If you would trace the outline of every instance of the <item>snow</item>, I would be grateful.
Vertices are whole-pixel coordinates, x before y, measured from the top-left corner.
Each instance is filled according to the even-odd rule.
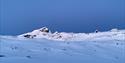
[[[125,63],[125,30],[112,30],[103,32],[93,33],[75,33],[57,32],[53,33],[49,32],[48,33],[44,32],[40,32],[39,29],[37,30],[33,30],[35,31],[27,33],[17,36],[5,36],[1,35],[0,38],[0,63]],[[36,35],[35,37],[31,38],[26,38],[22,35],[27,35],[25,34]]]
[[[109,31],[104,32],[92,33],[87,33],[89,34],[85,33],[73,33],[59,32],[61,33],[57,32],[53,33],[49,32],[50,33],[46,32],[41,32],[40,30],[44,29],[44,28],[48,30],[49,29],[44,27],[39,29],[38,29],[28,33],[23,34],[18,36],[20,38],[27,38],[23,36],[26,35],[31,35],[31,36],[35,35],[36,36],[31,38],[43,38],[51,40],[66,41],[77,41],[90,40],[94,40],[94,39],[98,40],[96,39],[100,40],[98,39],[105,40],[111,40],[109,39],[113,40],[112,39],[120,40],[124,40],[125,30],[120,30],[116,29],[116,28]]]

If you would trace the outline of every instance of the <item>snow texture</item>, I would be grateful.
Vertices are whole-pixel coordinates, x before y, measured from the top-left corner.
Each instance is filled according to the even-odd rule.
[[[47,29],[41,32],[39,28],[38,30],[33,30],[35,31],[27,33],[17,36],[0,36],[0,63],[125,63],[125,30],[121,30],[113,29],[110,31],[94,33],[87,33],[89,34],[83,33],[69,33],[63,32],[57,33],[59,32],[52,33],[49,31],[50,32],[46,32]],[[30,35],[30,37],[24,37],[24,35]]]

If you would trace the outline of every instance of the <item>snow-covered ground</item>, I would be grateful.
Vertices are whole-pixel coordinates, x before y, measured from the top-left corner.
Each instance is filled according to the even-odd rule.
[[[32,32],[27,33],[17,36],[0,36],[0,63],[125,63],[125,30],[120,30],[114,29],[110,31],[94,33],[68,33],[62,32],[58,33],[58,32],[53,33],[49,32],[40,32],[41,29],[37,29],[39,30],[35,30]],[[28,37],[26,36],[23,35],[28,35]]]

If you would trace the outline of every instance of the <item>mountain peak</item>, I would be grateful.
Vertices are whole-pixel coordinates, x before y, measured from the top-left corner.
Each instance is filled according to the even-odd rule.
[[[104,32],[90,33],[71,33],[61,32],[57,32],[51,33],[49,29],[46,27],[42,27],[42,28],[35,30],[34,30],[31,32],[26,33],[18,36],[18,37],[25,38],[43,38],[53,40],[64,40],[62,41],[68,40],[72,40],[70,41],[74,40],[79,41],[87,40],[102,39],[107,38],[104,40],[109,39],[111,39],[111,37],[115,37],[115,39],[120,39],[118,38],[123,39],[124,39],[124,34],[125,36],[124,32],[125,34],[125,30],[119,30],[116,28],[109,31]]]

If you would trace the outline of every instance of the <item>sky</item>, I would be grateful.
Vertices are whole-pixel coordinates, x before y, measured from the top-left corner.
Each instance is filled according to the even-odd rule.
[[[45,26],[49,28],[54,32],[54,31],[65,32],[77,32],[75,33],[84,32],[86,33],[93,32],[97,29],[100,31],[106,31],[112,29],[112,28],[125,29],[125,1],[123,0],[0,0],[1,5],[0,6],[0,35],[18,35],[24,33],[29,32],[35,29],[41,28],[41,27]]]

